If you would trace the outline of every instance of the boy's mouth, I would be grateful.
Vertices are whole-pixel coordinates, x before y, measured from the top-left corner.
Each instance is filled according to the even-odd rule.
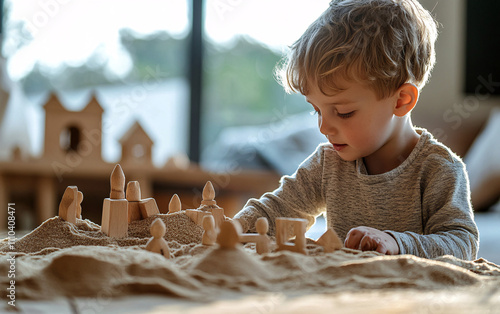
[[[333,146],[336,151],[340,151],[348,145],[346,144],[338,144],[332,143]]]

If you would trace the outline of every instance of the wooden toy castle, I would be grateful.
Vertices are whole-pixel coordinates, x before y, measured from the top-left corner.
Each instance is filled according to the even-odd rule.
[[[40,157],[25,156],[19,148],[14,148],[9,160],[0,161],[0,204],[15,203],[19,229],[30,229],[54,215],[57,207],[57,200],[65,193],[64,186],[75,185],[86,191],[85,196],[86,217],[94,221],[101,219],[102,191],[108,190],[109,174],[115,165],[102,160],[102,138],[103,128],[102,119],[104,111],[96,95],[92,95],[84,108],[80,111],[72,111],[65,108],[56,94],[50,94],[43,107],[45,112],[44,144],[43,153]],[[279,178],[278,174],[261,171],[247,171],[242,169],[232,173],[215,173],[206,171],[196,164],[191,163],[186,156],[173,156],[161,167],[156,167],[152,162],[153,142],[139,122],[135,122],[119,141],[121,148],[121,159],[117,162],[127,169],[128,176],[140,186],[140,192],[146,199],[154,197],[160,207],[167,207],[174,190],[184,199],[183,205],[191,208],[201,197],[201,190],[206,181],[212,181],[218,188],[220,202],[237,211],[251,197],[256,197],[267,191],[275,188]],[[1,216],[0,221],[0,231],[6,228],[6,217]]]
[[[140,186],[137,181],[129,181],[125,187],[125,175],[120,164],[116,164],[110,176],[110,191],[109,198],[103,199],[101,231],[109,237],[118,238],[128,238],[128,226],[131,222],[152,217],[157,217],[152,223],[150,229],[151,237],[147,243],[145,249],[162,255],[166,258],[171,258],[168,243],[165,239],[167,228],[160,215],[185,214],[193,222],[204,229],[201,244],[211,246],[217,244],[217,250],[236,250],[241,243],[255,243],[255,250],[257,254],[263,254],[271,252],[272,239],[267,235],[269,228],[268,218],[262,217],[256,220],[255,228],[258,233],[242,233],[241,226],[237,220],[233,220],[225,216],[224,209],[216,204],[214,187],[210,181],[205,184],[201,205],[196,209],[181,210],[179,196],[175,194],[169,204],[168,213],[161,213],[154,198],[141,199]],[[306,232],[307,220],[303,219],[281,217],[276,219],[276,233],[275,250],[280,251],[286,250],[307,255],[305,234]],[[59,218],[73,224],[82,218],[82,207],[83,193],[79,191],[77,186],[67,186],[59,205]],[[330,253],[343,247],[343,244],[336,233],[332,228],[328,228],[326,232],[314,243],[322,246],[325,253]],[[294,237],[293,243],[288,241]]]

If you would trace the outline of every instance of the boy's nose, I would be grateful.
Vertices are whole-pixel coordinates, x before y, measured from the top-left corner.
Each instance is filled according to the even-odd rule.
[[[318,123],[320,132],[326,136],[336,134],[337,132],[336,128],[330,123],[324,119],[322,118],[323,119],[318,119]]]

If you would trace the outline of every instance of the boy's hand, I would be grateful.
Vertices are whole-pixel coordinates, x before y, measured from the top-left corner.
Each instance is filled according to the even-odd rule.
[[[357,249],[364,251],[376,251],[385,254],[390,255],[394,255],[399,254],[399,249],[398,245],[396,241],[391,235],[387,233],[374,228],[363,226],[359,226],[361,227],[352,228],[348,233],[344,244],[346,248]]]

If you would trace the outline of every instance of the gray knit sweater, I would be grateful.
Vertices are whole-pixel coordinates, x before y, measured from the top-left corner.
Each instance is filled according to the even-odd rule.
[[[283,176],[280,181],[280,186],[273,192],[264,194],[260,199],[250,199],[245,206],[235,217],[241,219],[244,230],[253,229],[256,219],[263,216],[268,218],[270,223],[270,233],[274,234],[276,217],[306,218],[311,226],[317,216],[326,211],[327,225],[334,228],[343,241],[349,230],[359,226],[367,226],[388,232],[396,239],[401,254],[411,254],[427,258],[431,258],[447,254],[469,260],[476,258],[479,243],[477,226],[474,221],[470,200],[469,182],[465,167],[461,159],[434,138],[425,129],[417,129],[420,139],[410,155],[400,166],[386,173],[375,175],[368,175],[362,159],[355,161],[343,161],[329,143],[319,145],[314,153],[303,162],[292,176]]]

